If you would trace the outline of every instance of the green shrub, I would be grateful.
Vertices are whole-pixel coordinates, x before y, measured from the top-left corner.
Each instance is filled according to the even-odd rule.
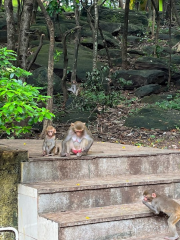
[[[48,96],[44,96],[39,94],[39,88],[31,86],[21,80],[21,78],[24,78],[31,74],[23,69],[13,66],[12,61],[16,61],[16,56],[15,52],[11,50],[7,50],[8,49],[4,48],[0,49],[0,133],[6,132],[8,134],[13,133],[18,136],[21,133],[25,133],[30,131],[32,124],[43,121],[43,119],[51,119],[55,115],[51,113],[46,108],[42,108],[38,107],[38,103],[46,102]],[[21,122],[26,119],[28,119],[27,126],[21,126],[21,124],[16,124]]]

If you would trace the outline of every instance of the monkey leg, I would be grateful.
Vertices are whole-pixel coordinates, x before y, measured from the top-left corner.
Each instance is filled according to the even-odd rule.
[[[171,240],[175,240],[179,238],[179,236],[176,229],[176,224],[180,219],[180,215],[174,214],[173,214],[169,217],[168,221],[168,225],[170,233],[170,236],[165,237],[165,239]]]

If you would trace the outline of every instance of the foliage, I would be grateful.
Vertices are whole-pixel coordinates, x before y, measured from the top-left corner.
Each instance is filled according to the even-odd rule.
[[[60,58],[63,52],[61,51],[56,50],[56,52],[54,54],[54,60],[55,62],[59,62],[60,60]]]
[[[118,89],[118,92],[117,90],[110,87],[110,81],[111,81],[109,77],[110,73],[109,68],[106,66],[100,68],[100,70],[96,70],[90,73],[89,71],[87,74],[87,81],[81,85],[82,90],[81,90],[79,95],[76,97],[74,97],[73,106],[71,107],[76,108],[78,108],[84,111],[85,110],[93,110],[99,107],[113,107],[118,105],[122,99],[121,93]],[[123,83],[124,82],[120,80],[122,85]],[[127,85],[127,80],[126,83]]]
[[[161,108],[166,110],[170,110],[172,109],[179,110],[180,112],[180,94],[178,93],[173,100],[172,97],[170,94],[169,98],[172,99],[172,100],[168,101],[169,100],[165,100],[161,102],[157,102],[155,105],[159,106]]]
[[[51,113],[45,108],[39,108],[38,103],[46,102],[49,97],[40,95],[38,90],[39,88],[31,86],[24,82],[19,78],[26,77],[32,73],[30,73],[20,68],[13,66],[12,61],[16,61],[16,54],[11,50],[7,50],[7,48],[2,48],[0,51],[0,133],[5,132],[8,134],[13,133],[18,136],[21,133],[25,133],[30,131],[32,124],[43,121],[43,119],[50,119],[55,115]],[[26,119],[28,119],[27,126],[21,126],[21,122]]]
[[[47,6],[46,9],[48,13],[51,17],[55,14],[59,14],[65,11],[72,11],[74,7],[73,5],[69,6],[65,5],[67,4],[62,1],[58,0],[49,0],[46,2]]]

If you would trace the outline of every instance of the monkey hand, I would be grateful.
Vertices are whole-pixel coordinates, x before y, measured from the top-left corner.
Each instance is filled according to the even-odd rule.
[[[147,201],[146,202],[143,198],[142,203],[146,205]]]
[[[43,151],[42,154],[44,157],[46,155],[46,151]]]

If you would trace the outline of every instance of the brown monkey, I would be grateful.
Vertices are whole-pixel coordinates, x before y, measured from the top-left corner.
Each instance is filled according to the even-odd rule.
[[[52,126],[48,126],[46,130],[46,134],[43,144],[42,148],[43,152],[43,156],[56,155],[59,153],[59,147],[56,147],[56,139],[55,135],[56,133],[56,129]]]
[[[168,224],[170,232],[170,236],[165,237],[165,239],[174,240],[178,239],[179,236],[178,235],[176,228],[176,224],[180,219],[180,205],[175,201],[165,196],[157,194],[153,189],[149,189],[151,190],[145,190],[143,194],[144,198],[142,202],[155,214],[159,214],[159,212],[163,212],[165,213],[169,216],[168,220]],[[147,203],[150,202],[151,202],[151,204]]]
[[[75,154],[77,154],[77,156],[87,155],[88,151],[92,145],[93,144],[93,140],[91,132],[88,130],[84,123],[80,121],[76,121],[75,123],[71,123],[71,125],[69,129],[65,138],[62,143],[62,150],[60,155],[63,157],[63,156],[67,156],[69,157],[71,152]]]

